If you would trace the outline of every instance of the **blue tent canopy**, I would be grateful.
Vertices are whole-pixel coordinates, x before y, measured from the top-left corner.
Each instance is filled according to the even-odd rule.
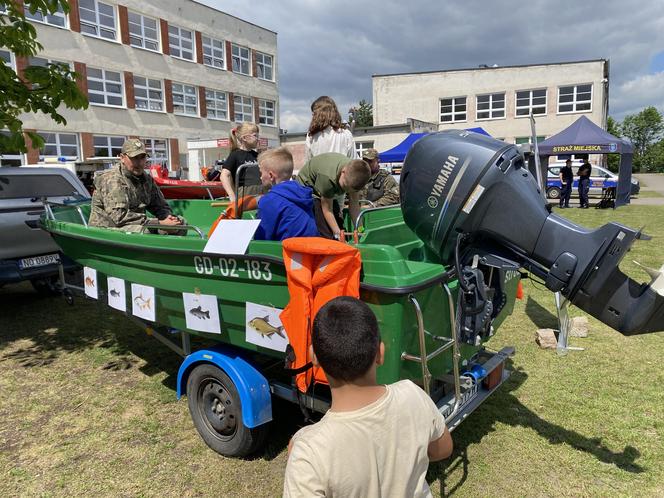
[[[403,162],[407,153],[413,144],[428,133],[410,133],[402,142],[391,149],[379,153],[380,162],[391,163]],[[466,129],[470,131],[488,136],[490,136],[483,128],[479,127],[475,128]]]
[[[565,129],[537,145],[544,164],[548,161],[548,156],[552,155],[583,154],[608,154],[617,153],[621,155],[618,184],[616,194],[616,207],[629,203],[630,198],[633,151],[633,147],[630,143],[612,135],[591,121],[586,116],[582,116]]]

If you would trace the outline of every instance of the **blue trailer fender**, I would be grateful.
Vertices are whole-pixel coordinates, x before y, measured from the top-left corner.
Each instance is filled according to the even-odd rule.
[[[271,394],[268,381],[258,370],[235,352],[222,346],[218,346],[210,349],[197,351],[186,357],[179,369],[177,381],[177,400],[185,393],[189,374],[196,365],[206,363],[214,365],[225,372],[234,383],[240,397],[242,412],[242,422],[246,427],[253,428],[268,422],[272,420]]]

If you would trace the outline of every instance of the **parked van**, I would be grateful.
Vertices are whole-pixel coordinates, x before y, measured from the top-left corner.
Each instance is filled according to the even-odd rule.
[[[589,196],[602,196],[607,188],[616,188],[618,184],[618,175],[600,166],[593,165],[591,171]],[[562,185],[559,176],[561,168],[566,164],[563,162],[557,162],[548,166],[547,185],[547,196],[551,199],[556,199],[560,198]],[[578,180],[577,172],[582,163],[575,162],[572,166],[574,177],[572,196],[578,196]],[[631,195],[633,196],[638,194],[640,190],[640,182],[632,177]]]
[[[44,294],[54,293],[61,261],[66,272],[73,272],[79,268],[74,262],[63,255],[49,233],[40,228],[40,217],[44,211],[42,198],[61,203],[76,200],[89,199],[90,195],[76,175],[66,167],[0,167],[0,287],[6,284],[29,280],[37,291]]]

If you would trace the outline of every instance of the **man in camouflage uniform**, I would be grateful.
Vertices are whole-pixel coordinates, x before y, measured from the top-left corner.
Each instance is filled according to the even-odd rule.
[[[397,182],[387,171],[380,169],[378,150],[371,148],[363,151],[362,159],[369,164],[371,171],[371,176],[367,184],[360,194],[360,199],[365,199],[372,202],[375,207],[399,204],[400,202],[399,187]]]
[[[128,139],[123,144],[120,156],[120,163],[97,177],[94,182],[95,190],[92,199],[91,213],[89,221],[90,226],[109,228],[132,232],[141,232],[144,225],[157,226],[185,224],[182,218],[173,215],[161,192],[150,175],[145,170],[147,155],[144,144],[139,139]],[[157,218],[148,218],[146,211],[151,213]],[[167,233],[176,233],[170,229]],[[184,230],[176,232],[182,234]]]

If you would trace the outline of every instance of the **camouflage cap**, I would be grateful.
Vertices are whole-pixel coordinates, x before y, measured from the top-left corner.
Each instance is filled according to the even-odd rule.
[[[365,150],[362,152],[362,159],[365,159],[371,161],[379,157],[379,155],[378,151],[374,148],[370,148]]]
[[[124,141],[122,146],[121,153],[126,155],[130,157],[135,157],[141,154],[147,154],[144,143],[138,139],[128,139]]]

